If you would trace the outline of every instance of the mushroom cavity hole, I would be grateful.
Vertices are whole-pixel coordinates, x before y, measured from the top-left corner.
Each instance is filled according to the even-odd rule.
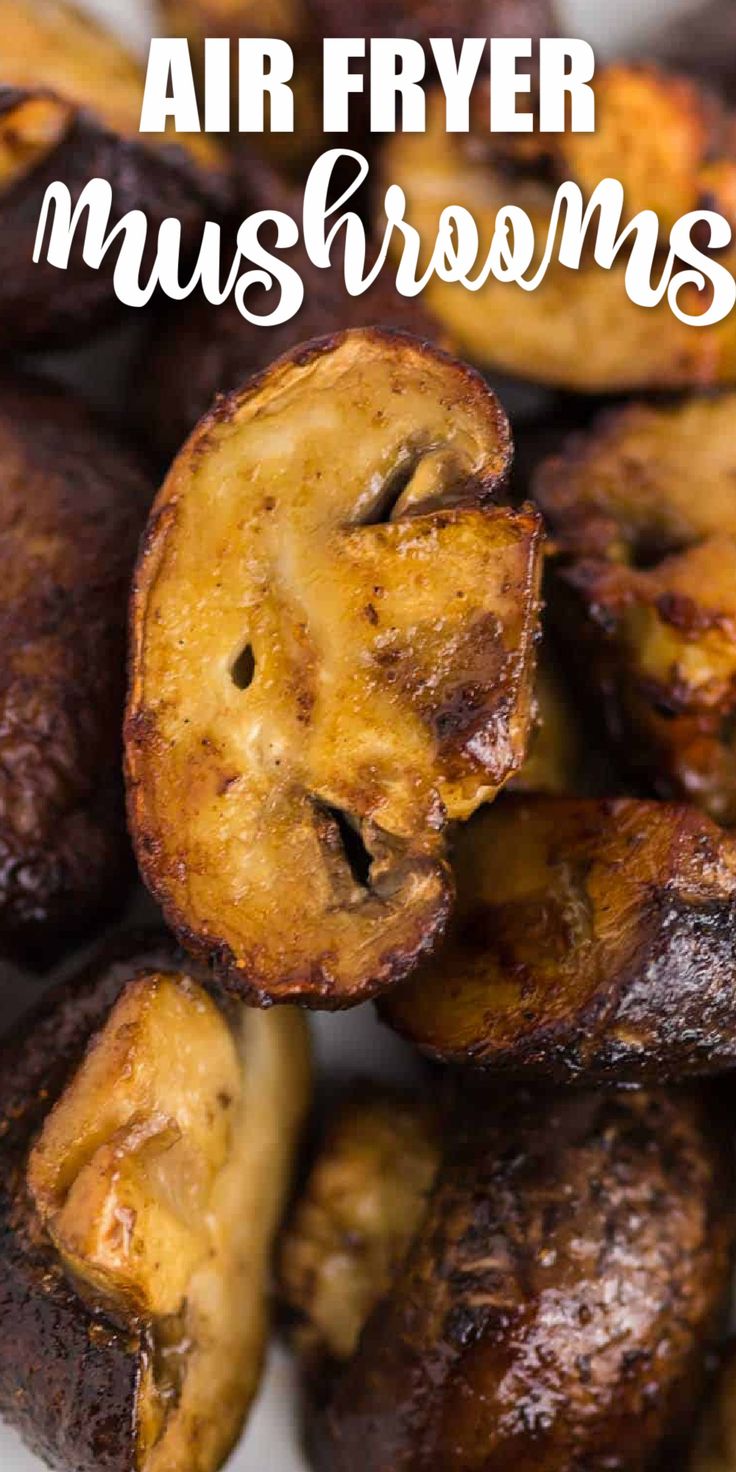
[[[414,478],[424,456],[424,452],[416,448],[409,451],[392,472],[386,477],[371,504],[364,514],[359,516],[359,524],[366,526],[386,524],[392,520],[402,497]]]
[[[249,641],[236,658],[231,667],[231,677],[234,685],[241,691],[246,691],[252,684],[255,674],[256,663],[252,645]]]
[[[328,805],[323,805],[324,813],[336,824],[345,858],[355,883],[362,889],[368,889],[370,885],[370,873],[373,860],[360,831],[342,810]]]

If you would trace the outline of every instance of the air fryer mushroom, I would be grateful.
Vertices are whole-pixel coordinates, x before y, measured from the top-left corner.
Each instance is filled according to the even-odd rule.
[[[21,1432],[32,1451],[65,1472],[216,1472],[236,1442],[259,1383],[267,1338],[270,1249],[289,1187],[292,1157],[309,1099],[309,1053],[304,1019],[288,1008],[268,1013],[217,1005],[165,942],[150,942],[114,959],[96,959],[86,975],[67,981],[3,1046],[0,1069],[0,1413]]]
[[[0,384],[0,949],[39,955],[82,932],[124,902],[133,867],[125,826],[121,773],[121,731],[125,675],[125,626],[129,587],[138,542],[154,491],[137,459],[75,399],[50,386],[17,376]]]
[[[673,406],[634,404],[597,420],[586,434],[574,437],[539,469],[531,485],[548,522],[555,547],[560,626],[567,625],[568,646],[578,654],[580,667],[622,758],[661,794],[688,797],[725,824],[736,823],[736,502],[736,395],[690,399]]]
[[[696,809],[633,799],[604,800],[514,796],[481,815],[456,836],[453,860],[459,899],[445,944],[425,966],[381,1003],[386,1018],[433,1058],[525,1076],[566,1082],[659,1080],[726,1070],[736,1063],[736,843]]]
[[[426,133],[397,133],[386,144],[381,167],[382,183],[402,185],[408,200],[407,217],[427,246],[434,246],[440,214],[449,201],[471,212],[478,228],[480,243],[478,270],[487,257],[500,208],[519,205],[531,219],[537,238],[536,265],[543,259],[557,184],[575,179],[586,197],[606,176],[619,179],[625,190],[625,221],[644,207],[660,212],[662,258],[654,262],[654,280],[665,265],[671,224],[679,215],[704,206],[721,212],[733,223],[736,206],[736,130],[731,114],[693,82],[648,67],[622,64],[599,70],[596,81],[596,133],[528,136],[488,134],[488,98],[476,93],[476,124],[468,135],[446,132],[443,94],[428,97]],[[665,296],[657,307],[636,306],[626,295],[624,257],[604,271],[588,249],[575,272],[553,259],[544,281],[533,292],[491,277],[476,291],[434,276],[424,291],[424,302],[460,352],[483,367],[584,394],[692,388],[736,381],[736,314],[712,326],[693,328],[675,317]],[[711,304],[708,288],[700,293],[692,283],[679,292],[680,309],[698,317]],[[722,263],[733,269],[734,255],[725,252]]]
[[[138,568],[133,605],[132,683],[126,729],[130,821],[142,873],[180,939],[237,993],[268,1001],[298,999],[322,1008],[351,1005],[400,980],[438,936],[452,901],[444,829],[493,797],[523,761],[532,714],[540,548],[538,514],[493,503],[511,459],[508,424],[495,396],[474,373],[411,337],[358,330],[299,349],[208,415],[183,451],[156,502]]]
[[[48,185],[58,181],[67,186],[75,204],[84,186],[97,176],[109,182],[113,192],[113,223],[132,208],[144,210],[153,239],[163,219],[171,215],[181,222],[184,254],[199,247],[204,220],[227,207],[231,197],[226,166],[214,141],[203,136],[139,135],[144,71],[116,40],[63,0],[0,0],[0,350],[16,350],[56,340],[63,344],[94,329],[120,311],[113,289],[111,265],[115,256],[114,246],[100,271],[84,264],[79,243],[75,244],[68,269],[62,274],[42,257],[36,264],[32,258],[42,205]]]
[[[311,1437],[314,1467],[323,1472],[505,1472],[573,1472],[644,1472],[659,1454],[672,1466],[702,1391],[706,1358],[725,1311],[733,1236],[731,1152],[716,1100],[685,1093],[528,1094],[508,1089],[501,1094],[465,1096],[445,1127],[440,1170],[427,1200],[423,1186],[415,1192],[414,1233],[386,1288],[367,1317],[354,1350],[338,1334],[356,1275],[336,1252],[329,1203],[311,1181],[288,1238],[282,1292],[307,1318],[312,1376],[316,1344],[323,1344],[323,1372],[312,1384]],[[357,1150],[348,1173],[343,1136],[332,1133],[314,1171],[324,1180],[342,1167],[339,1220],[350,1221],[370,1180]],[[304,1296],[290,1266],[311,1253],[315,1282],[330,1282],[331,1292]],[[372,1244],[392,1199],[374,1195],[374,1215],[351,1238],[358,1259],[361,1238]],[[415,1141],[407,1143],[407,1183],[414,1179]],[[370,1132],[372,1108],[368,1104],[363,1135]]]

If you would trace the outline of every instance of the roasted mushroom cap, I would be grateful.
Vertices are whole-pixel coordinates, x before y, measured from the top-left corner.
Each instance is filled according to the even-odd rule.
[[[398,134],[387,142],[382,164],[382,182],[402,185],[408,199],[408,219],[421,235],[428,256],[435,243],[440,216],[449,201],[468,210],[477,224],[480,240],[478,270],[488,255],[499,209],[516,204],[527,212],[535,229],[537,255],[527,275],[530,279],[543,257],[557,184],[574,178],[587,196],[608,175],[620,180],[626,192],[625,220],[644,207],[660,211],[663,252],[673,219],[697,206],[716,208],[733,221],[736,204],[736,134],[731,117],[692,84],[647,68],[621,65],[599,72],[597,83],[597,126],[595,134],[549,135],[542,150],[537,139],[489,137],[487,105],[478,100],[477,127],[469,136],[445,133],[445,102],[440,93],[429,96],[425,134]],[[629,301],[625,286],[625,260],[606,271],[594,262],[590,249],[576,272],[553,261],[542,284],[532,293],[491,276],[479,291],[433,277],[424,293],[425,304],[470,360],[528,379],[585,393],[691,387],[733,382],[736,377],[736,318],[696,330],[674,316],[665,297],[657,308],[643,308]],[[709,293],[688,285],[679,292],[680,309],[697,317],[710,305]]]
[[[570,1472],[571,1468],[633,1472],[651,1466],[658,1449],[671,1452],[679,1432],[691,1426],[710,1338],[716,1331],[728,1289],[732,1222],[730,1149],[708,1101],[683,1094],[525,1094],[508,1090],[499,1098],[470,1097],[448,1128],[441,1168],[407,1255],[363,1329],[355,1354],[322,1393],[313,1413],[314,1464],[322,1472],[491,1472]],[[326,1264],[332,1250],[329,1236],[323,1248]]]
[[[95,327],[117,310],[110,264],[98,271],[86,266],[76,244],[61,289],[58,269],[42,260],[34,264],[34,246],[43,198],[49,185],[59,180],[68,186],[74,202],[88,181],[100,176],[112,185],[115,220],[134,207],[145,210],[152,238],[167,215],[181,220],[184,252],[197,246],[203,220],[229,202],[229,185],[217,144],[201,135],[139,135],[144,72],[116,41],[63,0],[0,0],[0,346],[16,349],[55,339],[63,341]]]
[[[291,1162],[309,1092],[308,1044],[303,1019],[292,1011],[221,1010],[163,947],[95,970],[63,987],[2,1054],[0,1243],[0,1411],[54,1467],[84,1472],[216,1472],[238,1437],[259,1381],[265,1349],[270,1250],[289,1184]]]
[[[280,1285],[282,1300],[296,1316],[295,1341],[306,1362],[319,1372],[322,1360],[347,1361],[355,1353],[362,1330],[374,1307],[388,1291],[419,1228],[441,1159],[439,1118],[432,1105],[388,1089],[367,1086],[341,1105],[326,1135],[283,1240],[280,1256]]]
[[[507,799],[458,834],[453,858],[459,900],[447,940],[434,958],[384,1001],[384,1016],[433,1057],[527,1075],[567,1080],[639,1081],[732,1068],[736,1055],[736,846],[695,809],[639,801],[517,797]]]
[[[2,664],[0,675],[0,949],[37,952],[79,932],[122,902],[132,863],[125,830],[120,769],[125,660],[125,628],[128,591],[139,536],[153,491],[135,458],[74,399],[50,387],[17,377],[0,384],[0,601]]]
[[[686,795],[724,823],[736,823],[736,571],[736,395],[694,399],[673,407],[633,405],[602,419],[542,466],[533,482],[534,495],[549,522],[558,555],[560,592],[565,595],[562,616],[575,631],[574,640],[620,753],[664,795]]]
[[[178,935],[236,991],[266,1000],[298,998],[323,1007],[350,1006],[404,976],[443,927],[451,898],[443,829],[449,819],[463,819],[495,794],[523,760],[531,717],[539,564],[537,513],[492,504],[510,461],[508,425],[496,399],[472,372],[410,338],[364,330],[309,346],[282,360],[206,418],[175,464],[156,504],[138,569],[133,608],[132,681],[126,735],[130,819],[142,872]]]

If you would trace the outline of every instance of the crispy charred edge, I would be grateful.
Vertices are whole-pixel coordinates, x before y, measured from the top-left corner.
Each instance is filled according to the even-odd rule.
[[[410,974],[423,958],[431,954],[444,933],[451,913],[455,892],[450,864],[439,857],[430,866],[441,875],[442,885],[436,897],[432,926],[419,916],[412,935],[399,950],[395,945],[373,970],[371,980],[354,987],[336,989],[324,965],[306,965],[297,971],[293,970],[276,985],[259,983],[257,966],[240,957],[227,945],[190,926],[182,910],[172,899],[169,888],[162,880],[157,858],[160,845],[138,821],[134,782],[128,782],[130,824],[137,834],[136,843],[138,866],[144,881],[160,906],[167,924],[189,957],[193,958],[218,990],[237,1000],[264,1009],[277,1005],[298,1004],[310,1010],[337,1012],[347,1010],[390,989]]]
[[[512,512],[517,529],[524,528],[530,553],[520,603],[531,615],[521,637],[508,685],[494,710],[493,722],[496,729],[509,731],[513,728],[515,708],[519,715],[519,693],[524,687],[525,670],[531,665],[530,690],[525,712],[528,728],[533,729],[537,715],[538,704],[534,688],[534,669],[542,636],[540,620],[544,604],[541,591],[542,561],[545,534],[543,524],[536,509],[528,501]],[[479,772],[486,772],[491,783],[499,790],[522,770],[523,764],[515,766],[506,759],[493,765],[474,759],[472,751],[474,741],[488,726],[488,713],[482,708],[478,711],[473,689],[460,688],[454,699],[443,707],[439,718],[432,722],[440,755],[449,772],[459,775],[466,764]]]
[[[596,411],[587,400],[563,396],[541,416],[524,423],[522,433],[517,437],[509,490],[509,503],[518,508],[530,502],[542,514],[545,528],[541,605],[542,627],[538,650],[537,679],[545,679],[556,693],[575,738],[574,767],[570,766],[571,789],[564,795],[605,797],[625,794],[622,774],[616,770],[607,741],[597,738],[596,722],[580,709],[579,689],[565,643],[556,627],[550,603],[554,601],[554,558],[557,548],[550,536],[543,508],[534,495],[542,467],[559,459],[563,448],[585,439],[591,420],[604,421],[626,412],[622,410]],[[548,790],[528,785],[523,766],[510,785],[509,790],[529,794]],[[544,745],[539,723],[531,737],[540,736],[540,745]],[[537,717],[543,713],[538,700]],[[533,756],[532,744],[528,755]]]
[[[239,410],[259,394],[266,383],[286,374],[292,368],[303,368],[339,349],[347,339],[360,337],[368,344],[394,346],[405,351],[428,356],[449,368],[465,384],[467,400],[492,409],[503,467],[502,473],[474,481],[478,493],[475,504],[482,504],[502,493],[511,469],[514,450],[510,424],[499,399],[481,372],[455,356],[432,340],[398,328],[368,326],[344,330],[309,339],[290,348],[235,389],[218,395],[214,405],[192,432],[175,464],[181,464],[185,456],[194,452],[203,453],[213,431],[233,420]],[[165,485],[156,501],[167,500]]]
[[[159,540],[167,522],[175,513],[179,484],[189,463],[204,456],[217,429],[232,422],[238,412],[278,375],[284,377],[291,368],[303,368],[338,349],[347,339],[359,337],[368,343],[392,345],[430,357],[449,368],[466,383],[468,399],[493,409],[494,426],[498,436],[502,470],[496,474],[476,478],[473,483],[474,503],[482,506],[504,495],[513,460],[514,448],[510,423],[497,396],[479,371],[455,357],[433,341],[399,329],[369,325],[310,339],[293,347],[250,376],[236,389],[218,394],[213,405],[194,428],[183,446],[154,502],[146,531],[142,539],[133,587],[133,609],[134,613],[155,580],[157,569],[149,573],[147,561],[155,556]],[[523,509],[533,516],[536,508],[526,503]]]
[[[359,336],[367,342],[397,346],[429,357],[453,370],[467,384],[467,398],[485,407],[492,406],[502,465],[500,473],[473,479],[473,504],[481,506],[498,501],[503,505],[514,454],[514,445],[510,423],[500,401],[481,373],[431,340],[400,329],[377,326],[344,330],[298,344],[250,376],[238,388],[217,394],[213,405],[193,429],[179,452],[152,506],[147,527],[141,541],[132,592],[131,619],[142,610],[143,600],[154,583],[158,568],[148,569],[149,559],[155,559],[161,537],[166,533],[168,521],[174,517],[180,484],[189,465],[205,455],[217,430],[231,423],[240,409],[259,394],[265,385],[277,375],[285,376],[291,368],[303,368],[338,349],[346,339]],[[519,508],[533,518],[538,515],[537,508],[527,502]],[[138,654],[134,636],[130,641],[133,654]],[[135,661],[131,656],[130,673],[134,671]]]
[[[373,972],[371,980],[351,989],[336,989],[322,967],[305,970],[299,975],[293,975],[276,990],[272,984],[268,990],[256,983],[252,974],[244,973],[242,966],[228,949],[218,945],[214,959],[209,951],[210,970],[214,979],[234,997],[241,997],[260,1006],[279,1004],[298,1003],[312,1010],[336,1012],[349,1009],[391,988],[410,973],[422,958],[430,954],[444,932],[452,906],[452,890],[449,866],[442,862],[441,869],[446,880],[441,896],[436,903],[431,927],[417,920],[412,938],[399,949],[394,947]],[[207,946],[199,943],[194,953],[202,962],[208,959]],[[189,949],[191,932],[174,928],[185,946]]]
[[[128,696],[124,725],[124,758],[128,820],[141,876],[160,906],[167,923],[189,954],[208,967],[215,982],[234,996],[261,1007],[295,1002],[316,1010],[344,1010],[396,985],[433,949],[444,932],[452,907],[455,892],[450,865],[440,852],[433,860],[422,860],[438,871],[441,882],[432,929],[418,920],[411,941],[382,959],[371,983],[337,991],[323,968],[309,967],[284,979],[278,990],[258,983],[255,967],[238,958],[230,947],[190,925],[162,878],[161,842],[145,821],[146,806],[141,794],[145,748],[157,740],[153,715],[140,707],[137,673],[142,661],[147,598],[158,577],[162,549],[190,463],[205,455],[217,429],[232,422],[239,409],[259,394],[264,384],[330,354],[347,339],[359,336],[368,342],[395,345],[445,364],[466,383],[468,398],[492,407],[502,463],[501,472],[475,478],[468,503],[484,508],[503,496],[513,457],[511,426],[498,398],[478,371],[457,359],[436,344],[399,330],[372,327],[335,333],[300,344],[251,377],[241,388],[220,396],[185,443],[154,502],[141,543],[131,591],[129,617]],[[543,539],[543,527],[536,508],[527,502],[516,513],[530,518],[537,544]]]
[[[223,216],[233,206],[234,184],[228,175],[207,171],[177,143],[154,148],[139,138],[123,139],[85,108],[75,106],[63,140],[35,167],[15,181],[0,198],[0,345],[25,346],[68,340],[122,313],[111,283],[115,252],[98,272],[85,265],[78,240],[73,249],[63,292],[59,293],[59,273],[43,257],[34,265],[33,254],[42,201],[49,186],[58,181],[66,183],[75,205],[84,186],[97,176],[110,182],[113,193],[112,226],[130,209],[145,208],[151,241],[168,215],[181,220],[185,256],[197,251],[198,234],[208,215]],[[65,100],[50,90],[0,86],[0,117],[32,99]]]
[[[109,1315],[89,1309],[72,1287],[57,1256],[40,1227],[22,1186],[27,1152],[48,1113],[81,1060],[90,1041],[127,983],[153,969],[179,967],[184,963],[174,944],[161,931],[140,931],[102,947],[81,973],[61,982],[14,1029],[0,1047],[0,1414],[20,1432],[30,1449],[63,1472],[132,1472],[136,1464],[137,1400],[147,1349],[143,1327],[118,1325]]]
[[[669,874],[665,883],[651,886],[636,919],[636,945],[627,944],[624,964],[600,977],[590,999],[553,1023],[520,1021],[519,1037],[511,1046],[493,1048],[479,1027],[473,1043],[457,1047],[428,1039],[412,1027],[409,1010],[393,995],[377,1000],[380,1017],[431,1061],[504,1074],[520,1084],[535,1082],[601,1087],[679,1082],[684,1076],[706,1077],[725,1072],[736,1065],[736,889],[719,899],[689,902],[673,891]],[[672,851],[681,837],[700,847],[703,857],[713,858],[728,839],[706,815],[691,807],[640,801],[642,825],[668,810],[673,824]],[[634,798],[564,799],[537,794],[504,796],[503,805],[520,813],[538,808],[599,811],[602,825],[615,829],[618,818],[636,804]],[[720,978],[715,997],[706,992],[707,981]],[[441,945],[436,960],[443,963]]]
[[[590,1183],[574,1171],[575,1155],[593,1142],[599,1152],[601,1171],[626,1196],[647,1169],[646,1154],[671,1182],[671,1192],[658,1203],[665,1224],[705,1187],[707,1229],[690,1252],[689,1274],[701,1273],[706,1289],[699,1319],[676,1316],[675,1290],[670,1305],[680,1334],[688,1333],[692,1342],[678,1353],[678,1370],[654,1396],[659,1434],[652,1431],[650,1391],[646,1422],[637,1420],[637,1440],[620,1466],[648,1465],[654,1454],[680,1453],[706,1378],[708,1354],[724,1329],[736,1223],[729,1193],[734,1181],[733,1149],[723,1117],[723,1098],[712,1086],[649,1093],[585,1091],[569,1096],[522,1088],[504,1092],[471,1084],[457,1088],[457,1103],[446,1128],[444,1158],[425,1218],[392,1288],[370,1317],[353,1360],[308,1405],[308,1439],[316,1472],[409,1472],[437,1466],[436,1438],[448,1429],[444,1407],[465,1408],[470,1424],[468,1445],[462,1445],[462,1426],[458,1428],[453,1463],[459,1470],[476,1466],[477,1441],[472,1432],[473,1398],[485,1392],[472,1373],[484,1344],[489,1347],[489,1386],[513,1361],[515,1323],[523,1339],[523,1310],[539,1242],[530,1226],[541,1217],[540,1184],[567,1180],[569,1195],[592,1212],[602,1247],[606,1238],[607,1195],[598,1173]],[[584,1465],[587,1435],[593,1454],[605,1409],[600,1406],[575,1447]],[[647,1367],[655,1344],[628,1366],[622,1352],[619,1391],[638,1366]],[[626,1164],[627,1142],[638,1157],[639,1171],[616,1178],[617,1166]],[[553,1243],[557,1216],[548,1208],[542,1243]],[[509,1253],[514,1276],[500,1266],[496,1253],[499,1237]],[[540,1465],[563,1468],[552,1444],[549,1464],[538,1450]],[[590,1235],[590,1224],[582,1216],[580,1231]],[[631,1215],[633,1234],[638,1220],[638,1204]]]

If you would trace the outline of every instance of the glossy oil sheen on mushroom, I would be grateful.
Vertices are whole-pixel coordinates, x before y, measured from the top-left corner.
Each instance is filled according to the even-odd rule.
[[[443,829],[493,797],[523,761],[532,714],[540,546],[537,513],[493,504],[509,464],[509,428],[497,401],[475,374],[412,339],[364,330],[328,340],[287,357],[205,420],[176,463],[157,501],[138,570],[133,612],[133,657],[126,744],[130,818],[143,875],[185,944],[210,961],[232,988],[275,1001],[295,996],[321,1006],[348,1006],[404,975],[442,929],[451,900]]]
[[[351,1105],[343,1132],[331,1131],[319,1154],[288,1240],[311,1262],[313,1292],[299,1293],[299,1278],[286,1277],[286,1296],[307,1319],[311,1370],[316,1342],[328,1356],[311,1388],[309,1433],[314,1466],[321,1472],[522,1472],[641,1472],[656,1465],[674,1466],[705,1380],[706,1355],[716,1338],[727,1295],[733,1234],[730,1148],[716,1099],[686,1092],[538,1092],[470,1090],[454,1109],[445,1110],[436,1177],[416,1192],[389,1279],[373,1301],[362,1299],[368,1315],[351,1351],[341,1334],[355,1308],[355,1268],[336,1250],[335,1223],[357,1222],[373,1173],[361,1158],[359,1141],[380,1141],[375,1105],[366,1099],[360,1128]],[[419,1101],[415,1134],[407,1132],[405,1104],[391,1162],[404,1154],[407,1203],[415,1174],[424,1105]],[[381,1224],[391,1222],[390,1204],[375,1193],[375,1216],[362,1227],[368,1261]]]
[[[4,1195],[0,1258],[0,1407],[36,1452],[67,1472],[215,1472],[237,1440],[260,1379],[267,1337],[269,1254],[289,1183],[291,1162],[309,1096],[309,1058],[305,1022],[289,1008],[266,1014],[236,1006],[224,1012],[163,946],[154,954],[138,953],[111,965],[97,963],[89,978],[74,978],[6,1048],[2,1066],[12,1064],[0,1101]]]
[[[381,1002],[385,1017],[431,1056],[480,1068],[564,1081],[630,1082],[728,1070],[733,1065],[736,1024],[736,847],[732,839],[693,808],[631,799],[597,800],[529,796],[505,798],[458,834],[453,857],[459,900],[446,940],[431,960]]]

